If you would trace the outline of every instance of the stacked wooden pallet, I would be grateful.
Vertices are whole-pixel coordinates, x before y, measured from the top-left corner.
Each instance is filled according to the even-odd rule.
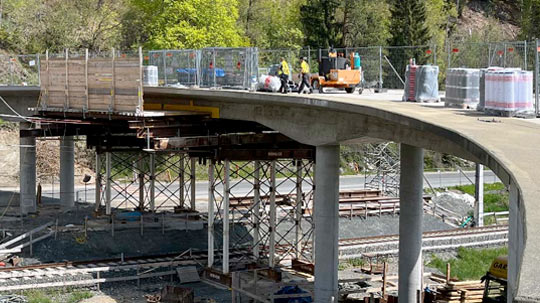
[[[450,281],[446,285],[440,286],[437,290],[438,294],[435,303],[478,303],[482,302],[483,293],[484,289],[484,283],[477,281],[463,281],[459,282]]]

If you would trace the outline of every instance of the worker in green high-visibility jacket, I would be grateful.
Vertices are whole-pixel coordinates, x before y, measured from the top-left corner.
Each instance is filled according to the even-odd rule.
[[[281,85],[279,91],[285,95],[288,91],[288,80],[290,72],[289,66],[285,59],[281,56],[280,63],[280,64],[278,72],[279,79],[280,77]]]
[[[311,92],[313,91],[309,82],[310,74],[310,68],[306,57],[301,58],[301,82],[298,93],[301,94],[306,86],[309,89],[309,93],[313,93]]]

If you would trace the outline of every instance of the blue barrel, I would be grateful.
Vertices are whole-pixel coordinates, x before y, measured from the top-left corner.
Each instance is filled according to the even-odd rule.
[[[361,65],[361,59],[358,53],[355,53],[354,56],[354,68],[358,70],[360,69]]]

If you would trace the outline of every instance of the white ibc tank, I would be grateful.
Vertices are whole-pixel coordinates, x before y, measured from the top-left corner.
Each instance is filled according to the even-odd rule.
[[[258,90],[261,91],[277,92],[281,86],[281,81],[278,77],[266,75],[261,75],[258,82],[257,87]]]
[[[503,70],[490,71],[486,72],[485,79],[485,109],[490,110],[515,112],[530,111],[534,111],[533,100],[533,73],[529,71],[524,71],[513,69],[501,69]]]
[[[143,85],[146,86],[157,86],[159,85],[158,78],[158,67],[156,66],[144,66],[143,69]]]

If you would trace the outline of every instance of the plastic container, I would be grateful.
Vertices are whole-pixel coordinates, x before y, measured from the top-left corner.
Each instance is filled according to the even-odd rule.
[[[354,56],[354,69],[359,70],[360,70],[361,66],[361,58],[358,53],[355,53]]]
[[[150,65],[152,66],[144,66],[143,69],[143,85],[146,86],[157,86],[159,85],[158,74],[158,68],[159,67],[155,66]]]
[[[423,65],[418,67],[418,69],[416,72],[416,87],[415,102],[438,102],[439,100],[438,82],[439,66]]]

